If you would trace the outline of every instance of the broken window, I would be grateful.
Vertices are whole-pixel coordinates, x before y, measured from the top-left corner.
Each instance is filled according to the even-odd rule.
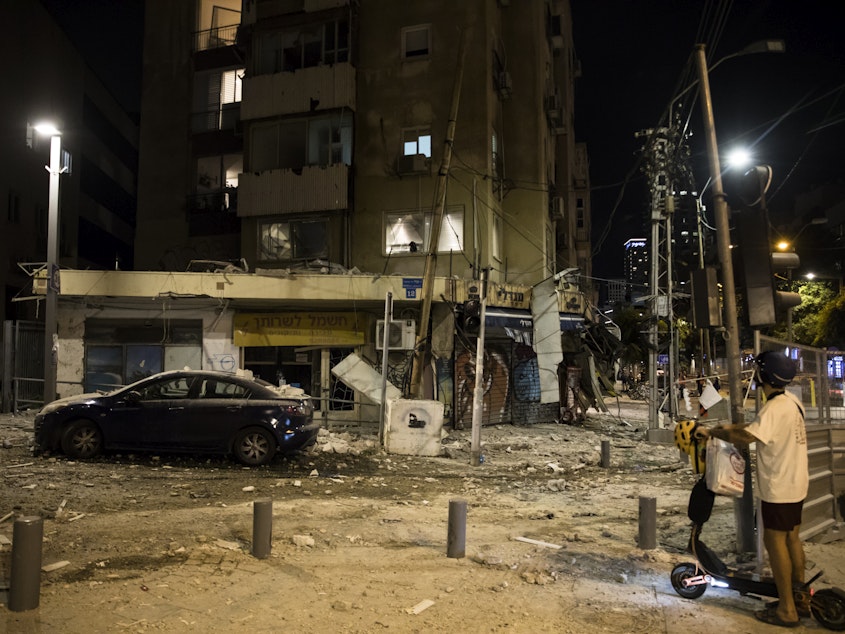
[[[404,212],[393,212],[385,214],[385,239],[384,254],[388,255],[392,254],[424,252],[428,251],[431,232],[431,226],[433,214],[430,212],[406,211]],[[438,252],[463,251],[463,206],[453,206],[444,211],[438,245]]]
[[[282,222],[269,222],[261,223],[259,227],[259,260],[263,261],[276,262],[324,258],[328,256],[328,221],[324,219],[309,220],[311,219]]]
[[[261,124],[256,124],[251,127],[250,162],[250,171],[259,172],[274,169],[299,169],[306,165],[325,166],[342,163],[351,166],[352,158],[352,121],[350,116],[334,115],[309,119],[273,121]]]
[[[345,19],[318,24],[304,25],[294,29],[264,33],[259,38],[256,75],[284,72],[293,72],[300,69],[324,65],[329,65],[349,61],[349,22]]]
[[[402,130],[403,156],[423,155],[427,157],[431,157],[431,130],[427,127],[422,128],[410,128]]]

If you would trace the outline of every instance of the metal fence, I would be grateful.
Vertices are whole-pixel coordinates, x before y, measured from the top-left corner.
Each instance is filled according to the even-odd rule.
[[[4,412],[15,412],[32,407],[40,407],[43,403],[44,382],[43,378],[44,348],[44,328],[42,322],[22,321],[5,321],[3,333],[3,357],[2,408]]]
[[[845,408],[842,404],[842,389],[841,354],[822,349],[774,339],[757,333],[755,337],[755,353],[771,350],[782,352],[798,363],[798,373],[788,389],[801,398],[805,408],[810,477],[810,488],[804,508],[801,536],[805,539],[819,534],[842,521],[845,504]],[[759,410],[761,396],[758,392],[755,396]],[[840,358],[838,369],[836,365],[837,354]]]

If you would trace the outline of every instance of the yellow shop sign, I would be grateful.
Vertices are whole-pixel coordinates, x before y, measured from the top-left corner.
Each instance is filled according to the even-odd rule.
[[[358,345],[364,343],[363,316],[345,312],[288,312],[284,313],[237,313],[233,321],[233,345],[244,347],[279,346],[336,345]]]

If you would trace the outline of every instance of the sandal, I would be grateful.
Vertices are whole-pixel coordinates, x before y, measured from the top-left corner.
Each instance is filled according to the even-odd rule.
[[[808,617],[808,618],[812,616],[809,602],[805,602],[795,601],[795,605],[797,613],[799,617]],[[773,601],[766,604],[766,609],[771,611],[775,611],[779,605],[779,601]]]
[[[761,611],[755,612],[755,616],[758,620],[768,624],[788,628],[792,628],[799,627],[801,624],[800,620],[792,621],[785,621],[779,616],[775,610],[766,609]]]

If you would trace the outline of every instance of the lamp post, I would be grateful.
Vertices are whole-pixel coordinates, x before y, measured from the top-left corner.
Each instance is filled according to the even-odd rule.
[[[696,59],[700,85],[700,95],[704,121],[706,146],[711,178],[717,234],[717,249],[722,268],[724,319],[726,333],[725,342],[732,423],[744,423],[742,397],[740,351],[740,333],[738,324],[735,283],[730,244],[729,212],[722,182],[705,50],[705,44],[697,44],[696,49]],[[754,518],[753,499],[751,493],[750,470],[746,470],[746,493],[735,504],[735,516],[737,527],[737,547],[742,552],[752,552],[755,547],[753,522]],[[748,447],[743,452],[748,459]]]
[[[46,168],[50,174],[49,185],[48,220],[45,303],[44,356],[44,403],[46,404],[56,399],[57,383],[57,295],[59,291],[58,242],[59,194],[59,177],[63,170],[61,166],[61,133],[52,123],[42,123],[33,127],[39,134],[50,137],[50,163]]]

